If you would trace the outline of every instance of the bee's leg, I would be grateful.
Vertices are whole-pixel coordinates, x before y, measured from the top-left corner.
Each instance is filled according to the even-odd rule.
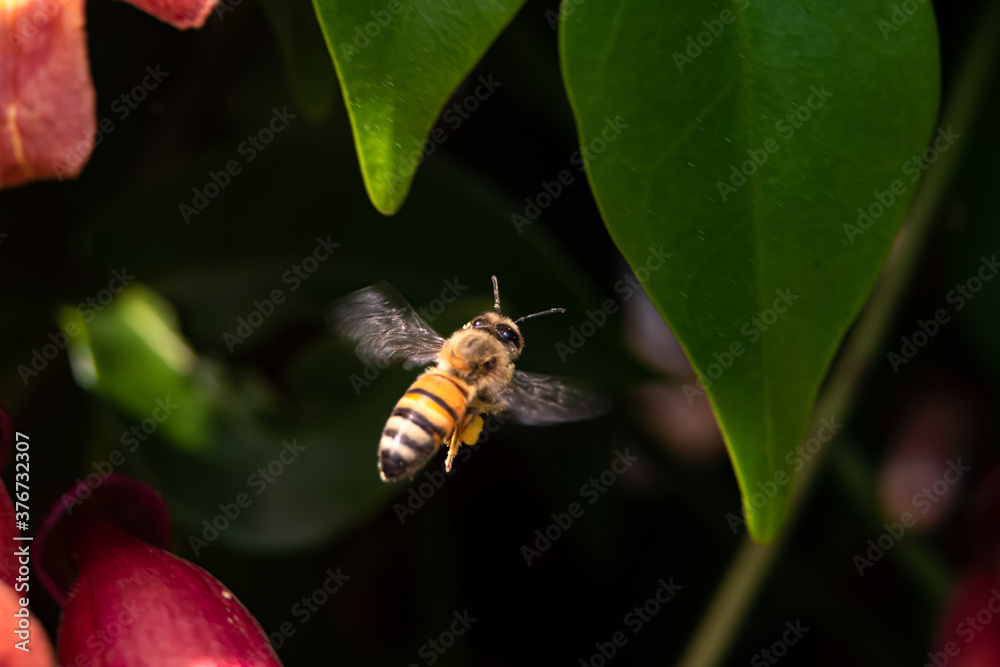
[[[474,416],[474,418],[461,435],[461,440],[462,444],[470,445],[475,445],[479,438],[483,429],[484,421],[481,415]]]
[[[475,444],[478,440],[483,428],[483,418],[474,412],[468,413],[460,426],[456,428],[449,442],[449,451],[446,461],[446,471],[450,472],[453,460],[462,444],[471,445]]]

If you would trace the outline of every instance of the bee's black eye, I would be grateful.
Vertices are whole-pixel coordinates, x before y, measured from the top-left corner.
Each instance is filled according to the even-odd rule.
[[[482,328],[486,326],[487,326],[487,324],[483,318],[477,318],[472,322],[472,326],[475,328]]]
[[[520,336],[512,329],[506,325],[501,324],[496,327],[496,330],[502,340],[516,347],[518,347],[520,343]]]

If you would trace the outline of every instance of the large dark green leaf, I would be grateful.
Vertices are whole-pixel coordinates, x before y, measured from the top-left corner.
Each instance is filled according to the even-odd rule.
[[[316,10],[339,76],[353,130],[363,177],[372,203],[385,214],[395,213],[403,203],[417,167],[436,145],[448,139],[443,127],[424,148],[434,123],[453,92],[522,5],[524,0],[504,0],[489,3],[455,2],[450,0],[376,1],[313,0]],[[454,130],[464,121],[471,110],[493,92],[498,83],[485,76],[479,81],[470,83],[469,97],[456,103],[460,108],[446,111],[443,119]]]
[[[741,489],[749,532],[760,541],[773,539],[787,514],[796,449],[806,434],[812,404],[838,344],[869,293],[913,192],[921,169],[910,158],[921,151],[930,136],[938,100],[938,58],[935,23],[930,4],[921,5],[911,17],[882,3],[760,0],[716,4],[623,0],[564,5],[561,44],[563,66],[590,181],[608,228],[669,325],[679,337],[704,384],[726,438]],[[688,387],[690,400],[706,400],[702,387]]]

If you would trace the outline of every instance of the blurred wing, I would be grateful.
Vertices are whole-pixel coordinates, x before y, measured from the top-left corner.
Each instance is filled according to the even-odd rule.
[[[345,296],[333,304],[328,317],[328,324],[331,330],[340,337],[357,345],[356,354],[365,363],[386,363],[402,361],[407,369],[425,365],[434,361],[443,344],[445,339],[426,323],[399,292],[388,283],[384,281]]]
[[[530,425],[541,425],[582,420],[599,416],[607,412],[611,406],[611,401],[606,397],[594,392],[581,383],[565,378],[531,373],[515,370],[510,383],[500,395],[499,402],[506,409],[510,411],[514,422]]]

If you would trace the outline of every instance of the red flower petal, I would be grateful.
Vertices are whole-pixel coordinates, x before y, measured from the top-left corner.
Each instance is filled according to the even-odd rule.
[[[129,534],[147,543],[168,549],[171,540],[169,510],[161,495],[145,483],[116,473],[104,476],[93,473],[66,492],[44,518],[34,541],[35,560],[38,579],[60,605],[64,602],[66,592],[77,577],[80,565],[79,536],[86,533],[93,525],[114,524]]]
[[[264,632],[254,618],[229,590],[207,572],[191,563],[131,537],[114,526],[93,527],[80,550],[85,562],[63,608],[58,640],[59,664],[94,664],[125,667],[133,665],[156,667],[257,665],[261,667],[280,667],[280,663]]]
[[[179,29],[201,28],[219,0],[124,0],[164,22],[168,23]]]
[[[59,664],[122,667],[137,665],[153,667],[232,667],[248,665],[280,667],[280,661],[258,623],[228,589],[204,570],[165,551],[170,542],[169,514],[163,498],[145,483],[114,473],[103,477],[95,473],[66,493],[44,520],[35,541],[35,562],[39,564],[38,577],[63,607],[58,640]]]
[[[75,177],[89,158],[96,133],[95,92],[90,78],[82,0],[10,0],[0,3],[0,89],[0,188],[40,179]]]

